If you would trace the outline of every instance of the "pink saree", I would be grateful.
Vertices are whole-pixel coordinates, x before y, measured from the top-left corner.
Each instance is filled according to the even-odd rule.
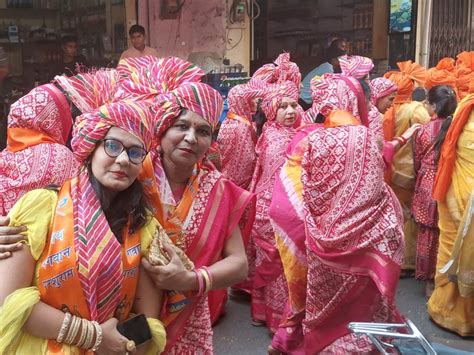
[[[192,191],[193,196],[192,205],[186,217],[181,225],[182,249],[193,262],[196,268],[211,265],[222,258],[222,253],[225,243],[239,223],[245,212],[247,224],[239,226],[245,242],[248,238],[253,220],[254,196],[223,177],[218,171],[201,166],[196,168],[194,177],[186,189],[191,189],[197,185],[197,189]],[[172,320],[163,319],[166,326],[167,342],[165,353],[170,354],[212,354],[212,335],[211,322],[222,313],[227,297],[227,289],[208,292],[207,296],[197,297],[187,294],[179,306],[168,304],[169,298],[165,299],[163,309],[168,311]],[[159,159],[159,155],[154,155],[152,164],[146,168],[141,176],[146,192],[155,207],[158,202],[162,206],[154,210],[155,216],[163,226],[168,220],[176,218],[174,212],[182,201],[175,201]]]
[[[254,320],[265,322],[270,330],[275,332],[281,320],[288,297],[288,290],[277,248],[276,248],[274,231],[270,222],[268,213],[272,198],[274,183],[285,160],[285,150],[296,132],[296,128],[284,127],[273,121],[265,124],[262,135],[259,139],[256,149],[258,157],[257,164],[251,186],[251,190],[256,194],[257,202],[255,222],[252,229],[251,238],[256,250],[255,271],[252,296],[251,314]]]
[[[276,245],[279,251],[278,258],[272,262],[282,264],[288,287],[288,300],[285,310],[283,319],[273,337],[272,342],[272,347],[284,353],[299,354],[304,354],[304,343],[302,325],[306,303],[306,290],[307,266],[305,242],[306,238],[305,232],[302,195],[301,170],[302,157],[307,145],[307,135],[317,129],[321,129],[323,125],[311,124],[299,128],[286,150],[286,160],[279,174],[276,178],[273,192],[273,196],[269,210],[269,216],[275,235]]]
[[[303,158],[302,167],[304,214],[307,235],[308,285],[303,329],[306,353],[348,353],[370,351],[374,349],[368,339],[351,334],[346,325],[352,321],[379,322],[396,322],[401,320],[395,305],[395,295],[403,254],[403,218],[400,206],[392,192],[383,181],[383,167],[379,150],[368,129],[363,126],[343,126],[313,131],[308,138],[308,147]]]
[[[257,139],[256,133],[251,121],[252,115],[251,105],[257,94],[258,90],[246,84],[242,84],[234,87],[230,90],[227,99],[229,107],[229,111],[226,118],[222,124],[218,134],[217,141],[221,157],[221,171],[225,177],[229,179],[242,188],[248,189],[254,172],[256,158],[255,147]]]

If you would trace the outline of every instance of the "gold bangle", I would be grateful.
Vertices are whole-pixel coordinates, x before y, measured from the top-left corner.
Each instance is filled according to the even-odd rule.
[[[210,288],[210,281],[209,276],[205,270],[201,269],[198,270],[202,273],[202,274],[205,281],[205,293],[207,294],[209,292]]]
[[[101,344],[102,340],[102,329],[98,323],[99,322],[93,321],[92,322],[93,327],[94,325],[95,331],[95,342],[93,346],[90,350],[90,351],[95,352],[98,350]]]
[[[71,313],[66,312],[63,321],[60,331],[56,340],[58,343],[62,343],[64,340],[67,333],[69,329],[72,317]]]

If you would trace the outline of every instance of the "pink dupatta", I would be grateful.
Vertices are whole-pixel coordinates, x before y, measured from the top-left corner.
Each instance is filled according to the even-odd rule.
[[[403,255],[403,217],[400,206],[393,193],[383,181],[383,167],[379,150],[365,126],[345,126],[316,131],[310,134],[308,147],[303,159],[302,168],[303,196],[309,266],[308,281],[308,298],[312,300],[306,307],[306,318],[304,322],[305,344],[307,351],[318,352],[350,332],[346,325],[352,321],[375,321],[382,304],[394,312],[379,321],[397,321],[399,316],[393,304]]]
[[[275,235],[276,243],[279,252],[278,259],[273,261],[278,264],[282,262],[285,275],[288,286],[289,296],[283,320],[273,337],[272,342],[272,347],[285,353],[298,354],[304,354],[304,345],[303,332],[301,323],[304,317],[304,310],[306,306],[306,293],[307,263],[305,242],[306,238],[305,231],[302,195],[301,170],[302,157],[307,145],[307,136],[315,130],[324,128],[319,124],[311,124],[299,128],[287,148],[286,155],[286,161],[275,181],[272,200],[269,209],[269,215]]]
[[[230,181],[226,179],[217,170],[209,170],[204,166],[196,167],[197,189],[194,193],[193,204],[181,227],[183,232],[184,240],[183,250],[194,263],[195,267],[209,266],[222,258],[222,253],[225,243],[246,212],[246,224],[239,227],[245,243],[248,239],[253,222],[255,197],[250,193],[240,188]],[[153,154],[153,171],[140,175],[148,195],[155,201],[160,201],[164,211],[168,211],[166,215],[154,214],[159,222],[164,225],[164,219],[173,218],[173,210],[180,203],[175,201],[170,187],[161,164],[159,154]],[[185,306],[174,320],[166,326],[167,338],[166,352],[173,348],[186,329],[186,325],[202,298],[188,297],[184,302]],[[227,289],[212,291],[208,294],[211,317],[220,315],[225,304]]]

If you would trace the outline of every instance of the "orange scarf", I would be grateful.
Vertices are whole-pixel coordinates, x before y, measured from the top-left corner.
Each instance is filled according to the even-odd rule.
[[[454,116],[453,121],[447,133],[445,140],[443,144],[433,191],[433,198],[440,202],[444,201],[452,180],[452,175],[454,171],[456,159],[457,142],[469,118],[471,113],[474,109],[474,94],[471,94],[462,101],[459,104]]]
[[[60,191],[51,229],[51,234],[46,243],[43,253],[38,261],[39,268],[38,275],[38,286],[42,301],[53,307],[62,311],[71,313],[82,318],[90,319],[90,313],[85,299],[83,295],[82,288],[77,269],[77,257],[74,239],[73,204],[71,196],[71,180],[68,180],[63,186]],[[139,267],[141,255],[140,250],[140,237],[138,232],[131,235],[124,235],[124,244],[122,248],[122,267],[124,278],[121,287],[120,297],[121,301],[113,316],[121,320],[127,319],[132,306],[138,280]],[[52,353],[62,353],[62,345],[51,338],[48,342],[48,350]]]
[[[46,143],[59,143],[47,135],[38,131],[32,129],[16,127],[17,128],[8,128],[7,133],[7,151],[14,153],[39,144]]]
[[[324,128],[331,128],[350,125],[361,125],[360,121],[349,112],[344,110],[332,110],[328,115],[325,120],[324,124]]]

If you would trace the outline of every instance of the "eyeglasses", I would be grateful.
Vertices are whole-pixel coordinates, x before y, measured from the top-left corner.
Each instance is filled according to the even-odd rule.
[[[103,142],[104,150],[107,155],[112,158],[116,158],[125,150],[129,159],[131,163],[137,165],[141,164],[144,160],[147,154],[146,150],[140,147],[134,146],[127,148],[119,141],[114,139],[104,139]]]

